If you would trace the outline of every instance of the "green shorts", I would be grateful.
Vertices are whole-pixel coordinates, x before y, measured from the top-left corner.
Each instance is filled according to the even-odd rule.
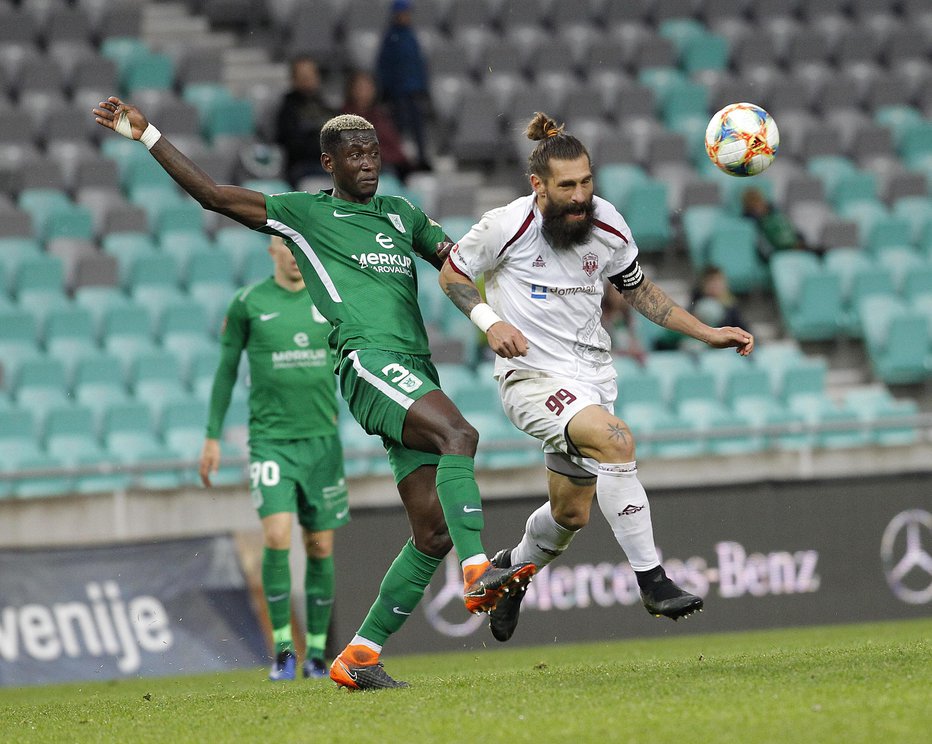
[[[253,503],[261,518],[280,512],[297,513],[300,526],[311,531],[321,531],[340,527],[349,521],[348,493],[344,473],[342,446],[338,435],[292,440],[259,440],[250,442],[250,484]]]
[[[401,442],[405,418],[411,405],[430,391],[440,389],[438,372],[428,357],[374,349],[353,350],[342,360],[338,371],[341,393],[352,415],[367,433],[381,436],[396,483],[423,465],[436,465],[439,461],[439,455],[407,448]]]

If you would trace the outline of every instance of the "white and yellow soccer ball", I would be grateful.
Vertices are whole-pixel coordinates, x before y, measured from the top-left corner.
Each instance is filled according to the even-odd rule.
[[[724,172],[732,176],[745,177],[760,174],[771,165],[779,147],[780,138],[776,123],[767,111],[751,103],[742,102],[727,105],[712,117],[706,129],[705,140],[707,154],[713,163]]]

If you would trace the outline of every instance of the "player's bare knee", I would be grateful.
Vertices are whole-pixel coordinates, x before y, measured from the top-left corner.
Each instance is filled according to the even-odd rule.
[[[610,431],[600,444],[599,451],[596,459],[601,462],[609,462],[613,463],[634,461],[636,457],[636,446],[634,437],[627,425],[620,420],[613,423],[610,427]]]
[[[454,454],[470,456],[474,456],[477,449],[479,437],[478,431],[464,419],[460,418],[446,427],[442,433],[442,440],[440,448],[442,454]]]
[[[429,556],[436,558],[443,558],[449,553],[453,546],[452,540],[445,524],[425,529],[415,531],[413,538],[415,547],[421,552]]]
[[[576,531],[586,526],[589,520],[589,510],[571,506],[567,506],[551,512],[555,522],[562,527],[569,530]]]
[[[265,547],[275,550],[286,550],[290,548],[291,538],[291,533],[290,529],[266,529],[264,535],[264,539]]]

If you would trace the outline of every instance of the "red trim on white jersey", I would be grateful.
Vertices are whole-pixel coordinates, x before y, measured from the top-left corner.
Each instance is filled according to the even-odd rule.
[[[627,245],[628,239],[618,230],[607,223],[597,219],[593,221],[594,226],[599,228],[622,239]]]
[[[528,214],[523,223],[518,230],[504,245],[498,254],[499,258],[505,251],[510,246],[524,234],[530,225],[534,218],[534,214],[533,210]]]

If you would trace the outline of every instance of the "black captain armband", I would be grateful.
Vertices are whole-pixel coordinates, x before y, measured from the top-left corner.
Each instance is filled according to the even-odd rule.
[[[609,281],[620,291],[631,290],[636,288],[642,284],[645,277],[636,258],[625,270],[618,274],[609,277]]]

